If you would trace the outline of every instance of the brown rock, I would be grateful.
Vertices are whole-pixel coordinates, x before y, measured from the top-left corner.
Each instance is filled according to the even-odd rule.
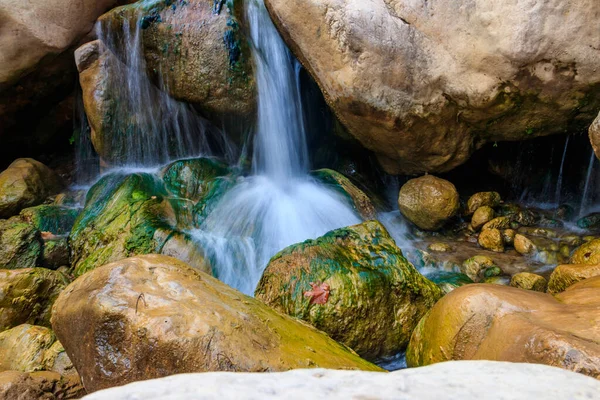
[[[402,186],[399,194],[398,203],[401,213],[409,220],[422,229],[427,230],[436,230],[440,228],[451,218],[456,215],[459,207],[459,195],[454,185],[449,181],[435,177],[431,175],[426,175],[419,178],[412,179]]]
[[[547,280],[543,277],[539,275],[527,272],[521,272],[512,276],[510,283],[510,286],[518,288],[540,292],[545,292],[548,285]]]
[[[502,230],[510,228],[511,224],[510,218],[509,218],[505,216],[501,216],[493,219],[483,225],[482,230],[491,229],[497,229]]]
[[[62,377],[59,373],[45,371],[29,373],[14,371],[0,372],[0,399],[5,400],[59,400],[78,399],[85,395],[86,392],[77,376]]]
[[[515,250],[519,253],[523,255],[528,255],[536,252],[536,245],[530,239],[525,236],[520,234],[516,234],[514,238],[514,244]]]
[[[499,229],[492,228],[494,229],[485,229],[480,232],[478,239],[478,243],[482,248],[496,252],[504,252],[504,242],[502,234]]]
[[[478,209],[485,206],[493,208],[497,207],[500,204],[501,200],[499,193],[495,192],[478,192],[470,197],[467,203],[467,214],[472,214]]]
[[[514,240],[516,235],[516,231],[512,229],[505,229],[501,231],[502,233],[504,244],[507,246],[513,246],[514,244]]]
[[[578,264],[595,265],[600,264],[600,239],[593,238],[593,239],[582,245],[575,250],[571,256],[570,263],[573,264]]]
[[[564,264],[556,267],[550,277],[550,280],[548,286],[548,293],[556,294],[557,293],[562,292],[574,284],[585,279],[591,278],[596,276],[600,276],[600,265],[572,264]]]
[[[441,299],[421,321],[413,333],[407,353],[408,366],[420,366],[450,360],[461,360],[484,359],[498,361],[538,363],[560,367],[600,379],[600,276],[578,283],[557,296],[496,285],[467,285],[456,289]]]
[[[461,272],[466,275],[475,282],[479,281],[481,276],[481,272],[489,268],[496,267],[495,262],[490,258],[486,256],[477,255],[466,260],[462,263],[460,268]]]
[[[296,320],[278,313],[259,301],[244,295],[204,273],[197,271],[180,261],[166,256],[148,255],[123,260],[94,269],[77,279],[59,297],[53,309],[52,325],[55,331],[81,376],[86,388],[90,392],[143,379],[150,379],[178,373],[212,371],[275,371],[312,367],[380,370],[321,332]]]
[[[476,232],[483,226],[494,218],[495,213],[492,207],[486,206],[482,206],[475,211],[471,220],[471,226]]]

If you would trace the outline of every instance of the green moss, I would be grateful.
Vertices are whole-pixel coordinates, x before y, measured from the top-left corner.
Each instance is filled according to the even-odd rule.
[[[6,269],[29,268],[39,266],[41,261],[42,249],[42,242],[40,232],[32,224],[24,222],[18,217],[14,217],[7,220],[0,220],[0,268]]]
[[[42,206],[33,207],[22,210],[20,214],[21,218],[30,223],[42,232],[50,232],[57,235],[60,235],[69,233],[73,226],[81,210],[77,208],[69,207],[65,207],[54,205],[40,205]]]

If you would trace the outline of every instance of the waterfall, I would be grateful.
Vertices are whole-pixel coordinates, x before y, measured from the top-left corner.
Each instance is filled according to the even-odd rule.
[[[204,247],[216,277],[247,294],[252,294],[270,258],[279,251],[289,245],[320,236],[330,230],[361,222],[346,198],[312,180],[308,172],[309,164],[305,129],[299,89],[299,65],[290,53],[272,22],[262,0],[250,0],[245,7],[251,31],[258,89],[258,120],[254,143],[252,176],[246,177],[228,192],[193,235]]]
[[[554,201],[557,206],[560,205],[563,177],[563,172],[566,156],[569,143],[570,135],[567,135],[563,152],[560,165],[557,183],[555,194],[555,201]]]
[[[592,194],[590,192],[590,184],[592,177],[593,168],[595,161],[596,157],[594,151],[592,149],[585,180],[585,184],[583,194],[581,200],[579,215],[580,217],[584,216],[587,209],[589,200],[588,197],[592,197]]]

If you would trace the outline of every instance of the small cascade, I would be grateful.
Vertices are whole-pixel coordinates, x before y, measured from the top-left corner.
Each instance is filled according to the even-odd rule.
[[[563,152],[560,165],[555,194],[554,199],[554,203],[559,206],[561,199],[562,186],[563,178],[563,174],[565,162],[566,157],[569,143],[570,135],[567,135]]]
[[[581,198],[581,203],[579,213],[580,217],[584,216],[588,208],[592,198],[593,194],[591,191],[591,183],[593,175],[593,168],[595,163],[596,157],[594,152],[592,149],[585,180],[584,189],[583,194]]]
[[[289,245],[320,236],[330,230],[361,222],[346,199],[312,179],[308,173],[309,158],[307,154],[306,135],[300,97],[299,76],[300,67],[283,42],[270,18],[262,0],[252,0],[247,3],[247,15],[250,25],[256,63],[258,90],[258,124],[254,141],[253,176],[245,178],[227,193],[194,234],[204,247],[215,274],[219,279],[247,294],[252,294],[270,258],[279,251]]]

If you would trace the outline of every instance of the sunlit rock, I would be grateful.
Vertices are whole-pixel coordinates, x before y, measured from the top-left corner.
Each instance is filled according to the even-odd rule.
[[[562,292],[571,286],[580,281],[597,276],[600,276],[600,265],[572,264],[564,264],[556,267],[552,273],[548,285],[548,292],[553,294]]]
[[[594,238],[588,242],[583,244],[575,250],[571,256],[570,261],[571,264],[577,264],[596,265],[600,264],[600,239],[596,239]]]
[[[545,292],[548,285],[548,281],[542,276],[533,273],[527,272],[521,272],[513,275],[510,282],[510,286],[518,288],[540,292]]]
[[[488,229],[483,229],[479,235],[478,239],[478,243],[482,248],[496,252],[504,252],[504,242],[502,234],[500,230],[496,228],[490,228]]]

